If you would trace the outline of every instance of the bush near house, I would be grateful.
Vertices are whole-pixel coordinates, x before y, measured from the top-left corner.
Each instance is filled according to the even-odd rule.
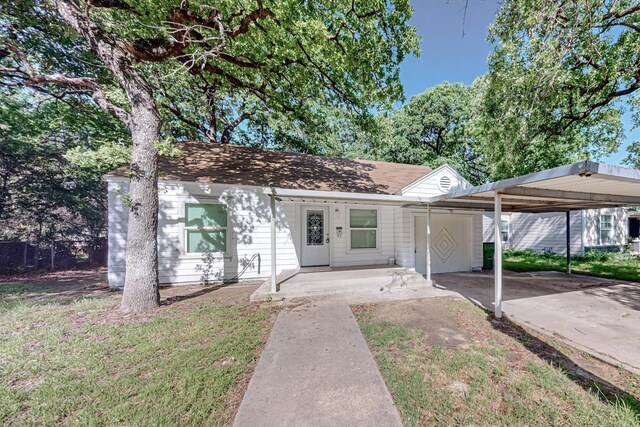
[[[583,255],[576,255],[571,257],[571,268],[573,273],[609,278],[633,281],[640,281],[640,256],[627,253],[618,253],[598,251],[586,251]],[[506,250],[503,255],[503,268],[514,271],[566,271],[566,257],[551,253],[540,254],[532,250],[517,251],[513,250]]]

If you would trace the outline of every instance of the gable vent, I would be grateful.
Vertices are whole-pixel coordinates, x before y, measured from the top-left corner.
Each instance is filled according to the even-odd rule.
[[[442,191],[447,192],[450,190],[451,186],[451,179],[450,177],[445,175],[440,178],[439,182],[439,186]]]

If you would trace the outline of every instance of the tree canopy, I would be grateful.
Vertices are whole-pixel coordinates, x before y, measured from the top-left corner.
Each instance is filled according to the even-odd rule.
[[[622,130],[620,122],[621,104],[640,88],[640,6],[633,0],[605,0],[535,1],[507,0],[502,5],[489,34],[495,48],[489,59],[490,72],[488,78],[483,117],[487,137],[495,146],[490,158],[494,177],[502,177],[552,166],[583,158],[597,158],[612,152],[618,148]]]
[[[294,142],[298,130],[312,121],[320,122],[326,112],[338,107],[354,115],[367,116],[371,110],[387,108],[402,97],[398,66],[407,54],[418,53],[418,38],[408,22],[412,12],[408,0],[381,0],[300,2],[292,0],[222,0],[213,5],[206,1],[48,0],[29,0],[1,7],[0,70],[3,86],[12,89],[14,95],[26,88],[57,99],[73,97],[92,102],[120,122],[131,133],[132,151],[128,200],[129,212],[125,290],[122,306],[125,310],[146,309],[158,305],[157,236],[157,145],[160,138],[202,136],[214,142],[228,143],[235,129]]]

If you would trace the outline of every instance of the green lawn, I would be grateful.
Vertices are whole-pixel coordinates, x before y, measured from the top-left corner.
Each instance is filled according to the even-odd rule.
[[[73,425],[229,425],[273,321],[273,311],[252,305],[218,305],[210,298],[204,301],[193,299],[178,302],[144,315],[125,315],[118,312],[119,294],[105,293],[99,296],[47,298],[45,294],[53,292],[50,285],[35,286],[29,283],[0,283],[0,425],[51,425],[59,423]],[[35,289],[45,297],[26,298]]]
[[[443,299],[422,300],[412,306],[400,302],[395,310],[388,305],[354,307],[359,324],[403,419],[405,426],[431,425],[520,426],[577,425],[620,426],[640,426],[639,378],[625,371],[621,373],[609,366],[635,397],[613,386],[605,391],[605,386],[589,377],[579,378],[568,369],[572,365],[560,346],[553,347],[505,320],[497,321],[465,300]],[[426,322],[418,320],[434,312],[439,313]],[[601,362],[591,359],[586,366],[594,366]]]
[[[584,255],[572,257],[571,267],[573,273],[633,281],[640,281],[640,257],[626,254],[595,252],[588,252]],[[518,271],[566,271],[566,257],[552,254],[539,254],[532,251],[504,251],[503,266],[507,270]]]

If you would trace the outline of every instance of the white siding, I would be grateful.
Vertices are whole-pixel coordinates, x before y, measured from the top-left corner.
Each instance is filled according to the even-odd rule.
[[[538,252],[551,251],[555,253],[564,255],[566,251],[566,213],[541,213],[537,214],[523,213],[510,213],[503,215],[503,219],[509,219],[509,241],[506,246],[511,249],[518,250],[532,249]],[[582,253],[582,220],[581,211],[571,212],[571,250],[573,254]],[[494,242],[494,229],[493,214],[483,214],[484,242]]]
[[[556,213],[531,214],[523,213],[511,213],[503,215],[503,219],[508,219],[510,228],[509,247],[517,250],[530,249],[540,252],[549,249],[558,254],[566,255],[566,213]],[[575,254],[582,253],[585,248],[602,246],[599,237],[599,219],[601,214],[611,214],[614,240],[613,245],[621,246],[627,244],[628,234],[628,217],[626,209],[621,208],[576,211],[571,213],[571,251]],[[483,218],[483,238],[485,242],[494,242],[493,213],[484,213]]]
[[[426,210],[422,209],[401,209],[400,216],[401,220],[396,219],[396,264],[408,268],[415,268],[414,235],[414,223],[416,215],[426,215]],[[478,212],[464,211],[453,211],[433,209],[431,214],[435,215],[444,213],[446,214],[471,216],[472,228],[471,234],[468,237],[470,240],[464,243],[471,246],[471,265],[474,270],[482,268],[483,263],[482,214]],[[434,258],[431,262],[437,262]]]
[[[602,246],[600,239],[600,229],[599,227],[600,215],[607,214],[612,215],[612,227],[613,241],[612,245],[622,246],[628,243],[628,211],[624,208],[609,208],[611,209],[587,210],[583,211],[584,219],[584,232],[583,236],[585,247],[595,247]]]
[[[246,271],[242,275],[243,280],[270,276],[271,259],[270,254],[270,214],[269,197],[263,194],[261,189],[245,187],[234,187],[188,183],[159,182],[159,220],[158,239],[160,283],[196,283],[207,279],[211,281],[232,279],[246,267]],[[229,214],[228,247],[224,256],[216,256],[209,260],[203,255],[186,253],[184,238],[184,203],[209,202],[226,204]],[[124,286],[126,233],[128,210],[116,196],[115,188],[118,184],[109,182],[109,282],[112,287]],[[298,268],[298,256],[293,237],[297,233],[295,207],[277,203],[277,248],[278,270]],[[125,193],[126,183],[119,183]]]
[[[206,279],[213,281],[233,279],[242,272],[240,279],[266,278],[270,276],[271,259],[270,208],[269,199],[260,188],[161,181],[159,185],[159,221],[158,238],[159,260],[159,276],[161,284],[200,283]],[[330,266],[337,267],[382,264],[387,264],[389,259],[395,257],[397,265],[413,268],[414,259],[413,246],[413,212],[425,212],[396,206],[322,201],[311,203],[283,201],[277,203],[277,272],[299,268],[301,236],[304,226],[301,222],[301,205],[320,205],[329,207],[330,253]],[[201,254],[186,254],[184,236],[184,204],[197,203],[221,203],[227,205],[229,220],[227,253],[208,259]],[[126,237],[128,209],[118,198],[117,187],[121,188],[120,194],[127,194],[127,180],[111,180],[108,185],[109,191],[109,282],[112,287],[124,286]],[[349,208],[374,208],[378,210],[378,245],[376,249],[350,250]],[[473,215],[473,232],[472,238],[474,267],[482,265],[482,232],[481,215],[476,213],[464,213]],[[342,227],[342,235],[338,238],[337,227]]]
[[[410,209],[396,208],[395,219],[395,250],[396,264],[403,267],[414,268],[413,249],[413,226],[411,222],[413,219]]]
[[[444,194],[448,192],[468,188],[472,186],[453,169],[447,165],[443,165],[424,177],[418,180],[401,190],[400,194],[408,196],[434,196]],[[443,177],[448,177],[450,181],[450,186],[448,190],[441,187],[440,182]]]

